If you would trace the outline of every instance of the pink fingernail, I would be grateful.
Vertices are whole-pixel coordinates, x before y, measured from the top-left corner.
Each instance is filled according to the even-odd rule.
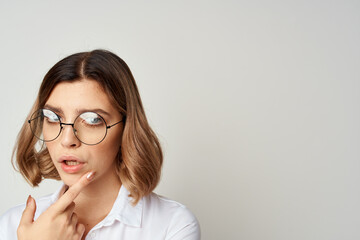
[[[92,180],[94,176],[94,172],[90,172],[87,176],[87,178],[90,182]]]

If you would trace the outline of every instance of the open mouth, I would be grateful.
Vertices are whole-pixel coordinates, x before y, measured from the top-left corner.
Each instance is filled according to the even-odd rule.
[[[85,164],[85,163],[78,158],[73,156],[62,156],[61,158],[60,156],[59,162],[61,163],[61,167],[65,172],[70,173],[76,173],[80,171],[84,168]]]
[[[63,161],[66,165],[71,166],[79,165],[80,163],[80,162],[72,160],[65,160]]]

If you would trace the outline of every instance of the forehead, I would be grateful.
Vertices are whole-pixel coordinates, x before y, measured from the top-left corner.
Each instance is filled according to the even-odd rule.
[[[107,94],[99,83],[93,80],[83,79],[82,80],[70,82],[62,82],[56,85],[52,91],[46,103],[54,107],[61,108],[63,112],[73,113],[76,109],[89,108],[96,108],[103,109],[106,111],[111,111],[115,110]]]

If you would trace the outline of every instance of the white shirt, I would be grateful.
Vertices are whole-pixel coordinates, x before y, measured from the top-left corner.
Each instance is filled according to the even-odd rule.
[[[110,212],[104,219],[91,229],[86,237],[86,240],[113,240],[111,239],[131,240],[200,240],[200,229],[199,224],[196,218],[184,205],[157,195],[153,193],[141,199],[135,207],[131,205],[131,197],[128,197],[129,193],[125,187],[121,186],[119,193]],[[11,208],[0,217],[0,240],[17,240],[17,230],[23,211],[25,208],[25,203],[24,204]],[[51,195],[46,196],[36,200],[37,208],[34,219],[36,220],[41,214],[59,198],[59,194],[63,187],[61,187],[58,191]]]

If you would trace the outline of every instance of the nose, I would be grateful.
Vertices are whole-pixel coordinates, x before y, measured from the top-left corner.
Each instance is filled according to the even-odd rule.
[[[75,135],[74,131],[73,130],[73,125],[71,124],[64,124],[63,123],[62,128],[60,135],[61,141],[62,146],[69,148],[70,147],[72,148],[80,146],[80,142]]]

